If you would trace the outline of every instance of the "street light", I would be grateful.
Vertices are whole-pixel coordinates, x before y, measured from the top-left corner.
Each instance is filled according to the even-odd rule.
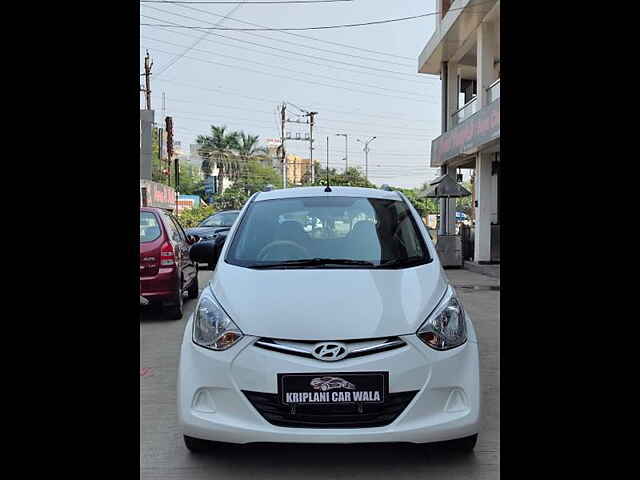
[[[348,168],[348,134],[342,133],[337,133],[336,136],[344,136],[345,138],[345,173],[347,172]]]
[[[376,138],[378,137],[374,136],[373,136],[365,142],[364,143],[363,151],[365,152],[365,177],[368,182],[368,153],[369,151],[368,144]],[[360,139],[357,139],[358,142],[363,143]]]

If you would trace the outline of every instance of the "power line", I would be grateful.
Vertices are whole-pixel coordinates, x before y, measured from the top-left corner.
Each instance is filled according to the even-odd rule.
[[[287,35],[323,43],[334,45],[383,56],[407,59],[414,61],[416,60],[412,57],[408,57],[367,49],[333,41],[325,40],[310,36],[291,32],[283,31],[279,33]],[[217,17],[221,17],[221,15],[205,10],[200,9],[190,6],[180,5],[181,8],[187,9]],[[322,51],[330,52],[357,58],[367,58],[363,57],[324,49],[317,47],[306,47]],[[381,62],[391,63],[399,65],[409,66],[415,68],[415,63],[410,64],[404,63],[392,62],[388,60],[383,60],[371,58],[369,60]],[[250,22],[229,17],[227,18],[238,23],[260,27],[265,27],[262,25]],[[274,38],[261,36],[257,34],[247,33],[247,34],[280,42],[289,43],[289,42]]]
[[[247,1],[243,2],[237,1],[190,1],[168,0],[138,0],[142,3],[156,3],[179,4],[235,4],[239,3],[254,4],[260,5],[261,4],[303,4],[326,3],[351,2],[354,0],[300,0],[260,1]]]
[[[336,89],[340,89],[366,95],[384,96],[408,101],[424,103],[430,103],[426,101],[416,98],[403,97],[376,92],[366,91],[333,85],[323,83],[310,80],[299,79],[271,73],[233,65],[228,65],[223,63],[206,60],[193,57],[189,57],[185,55],[183,58],[193,59],[192,60],[210,64],[223,66],[229,68],[242,70],[283,79],[291,81],[296,81],[308,84],[313,84]],[[170,54],[175,54],[175,52],[169,52],[165,50],[155,49],[155,51]],[[139,48],[145,49],[144,45]],[[382,87],[374,87],[378,89]]]
[[[305,57],[301,58],[301,53],[293,51],[236,38],[212,32],[208,32],[205,36],[212,35],[223,38],[260,47],[287,53],[295,55],[295,57],[279,55],[258,50],[249,49],[236,45],[231,45],[227,43],[215,42],[211,40],[205,40],[211,43],[229,46],[233,48],[241,48],[245,51],[255,51],[261,54],[267,53],[269,55],[326,67],[332,67],[331,65],[326,65],[310,61]],[[400,76],[411,77],[411,79],[399,79],[395,77],[384,76],[387,78],[391,78],[395,80],[402,80],[425,85],[424,81],[441,81],[437,78],[433,78],[422,75],[378,68],[365,65],[356,64],[318,56],[314,56],[313,59],[341,65],[345,65],[372,71],[389,73]],[[171,30],[171,27],[161,28],[161,29],[190,38],[197,38],[192,35]],[[342,71],[352,71],[358,73],[367,73],[348,69],[341,67],[334,67],[338,68]],[[141,15],[141,17],[161,21],[160,19],[146,15]]]
[[[358,27],[383,24],[411,20],[439,14],[441,11],[436,11],[412,16],[374,21],[351,24],[344,24],[324,26],[275,28],[271,27],[255,28],[234,28],[214,26],[210,27],[194,26],[180,25],[176,27],[188,29],[237,31],[303,31]],[[139,24],[143,26],[165,27],[168,25],[156,24]],[[451,8],[447,11],[462,10],[469,7]]]
[[[218,116],[222,119],[221,122],[223,122],[231,120],[257,124],[263,127],[267,127],[267,123],[266,122],[255,121],[255,119],[250,119],[242,117],[232,117],[225,115],[224,116],[218,115],[210,115],[212,116],[198,118],[194,117],[182,117],[182,118],[206,122],[215,122],[215,117]],[[429,135],[424,135],[422,139],[417,135],[408,134],[404,135],[397,133],[393,133],[385,134],[384,132],[377,136],[380,138],[393,138],[406,139],[407,137],[416,139],[416,141],[428,141],[429,138],[435,138]],[[326,126],[324,127],[315,127],[322,132],[333,133],[331,128]],[[192,114],[195,115],[200,115],[197,113],[172,110],[172,112],[180,114],[186,113],[188,115]],[[350,131],[351,134],[361,135],[363,133]],[[270,124],[268,128],[271,128]]]
[[[209,33],[205,32],[204,34],[189,46],[180,54],[176,55],[168,64],[157,73],[156,77],[166,71],[185,55],[206,37]],[[217,25],[223,22],[226,18],[228,16],[232,14],[240,8],[241,4],[239,4],[229,11],[227,15],[217,22],[216,26]]]
[[[220,87],[209,88],[197,85],[181,82],[174,79],[156,79],[159,81],[197,90],[215,92],[247,99],[263,103],[267,103],[271,105],[279,100],[277,100],[250,96],[234,91]],[[384,112],[380,114],[367,113],[361,112],[353,112],[331,109],[332,104],[327,104],[323,102],[311,102],[323,107],[324,110],[334,113],[356,116],[387,119],[394,118],[409,122],[421,122],[426,120],[412,119],[393,113]],[[305,109],[310,111],[310,106]]]
[[[192,48],[193,51],[216,55],[220,57],[226,58],[238,61],[246,62],[268,68],[277,68],[278,71],[286,71],[301,74],[298,70],[280,66],[274,67],[270,65],[252,60],[237,57],[220,53],[210,50]],[[346,80],[338,79],[324,75],[315,74],[313,78],[318,78],[361,86],[410,95],[415,95],[415,92],[394,89],[385,87]],[[140,37],[146,40],[150,40],[177,47],[184,47],[184,45],[177,44],[151,37],[141,35]],[[417,95],[423,98],[429,98],[425,95]],[[192,57],[185,57],[187,58],[196,59]]]
[[[273,111],[268,111],[258,110],[254,108],[246,108],[235,106],[205,103],[195,100],[189,100],[172,97],[170,101],[180,103],[187,103],[209,107],[223,108],[226,109],[238,110],[268,115],[272,115]],[[349,120],[346,120],[323,117],[326,121],[336,123],[346,123],[358,125],[365,125],[371,127],[378,131],[388,131],[392,133],[396,130],[385,130],[386,127],[382,127],[379,125],[373,124],[370,122],[361,122]],[[413,130],[421,132],[436,131],[440,130],[436,128],[422,128],[400,127],[400,130],[404,131],[409,130]],[[205,112],[183,112],[186,113],[192,113],[198,115]],[[295,106],[292,102],[286,102],[290,105]]]

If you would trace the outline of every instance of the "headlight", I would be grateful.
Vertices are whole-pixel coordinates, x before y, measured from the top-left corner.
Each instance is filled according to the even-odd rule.
[[[244,336],[240,330],[219,305],[208,288],[203,293],[197,306],[194,319],[193,340],[197,345],[214,350],[226,350],[239,341]]]
[[[427,345],[437,350],[446,350],[457,347],[466,342],[467,338],[467,334],[465,314],[462,306],[457,298],[453,288],[449,286],[443,298],[434,311],[420,328],[417,332],[418,337]]]

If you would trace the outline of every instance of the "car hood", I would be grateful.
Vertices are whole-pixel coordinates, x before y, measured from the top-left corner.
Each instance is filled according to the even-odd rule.
[[[220,261],[211,281],[212,290],[220,304],[243,332],[248,335],[295,340],[337,340],[362,339],[411,334],[415,332],[437,305],[447,286],[447,280],[438,261],[412,268],[393,270],[349,269],[311,269],[257,270],[235,266]]]
[[[213,235],[221,231],[229,230],[230,227],[194,227],[185,229],[185,233],[190,234],[201,236],[208,236]]]

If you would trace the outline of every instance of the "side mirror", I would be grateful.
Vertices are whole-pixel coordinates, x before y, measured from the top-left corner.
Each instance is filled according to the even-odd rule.
[[[209,264],[216,263],[218,259],[217,249],[214,240],[206,240],[195,243],[190,247],[189,254],[190,258],[193,262],[200,263],[204,263]]]
[[[203,263],[211,265],[217,264],[222,248],[226,239],[226,235],[218,235],[210,240],[203,240],[193,244],[190,248],[189,255],[192,261],[198,263]]]

